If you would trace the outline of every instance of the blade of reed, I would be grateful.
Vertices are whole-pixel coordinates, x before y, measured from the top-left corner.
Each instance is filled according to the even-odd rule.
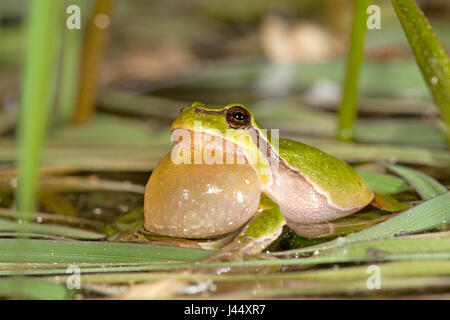
[[[69,290],[65,285],[43,280],[26,278],[2,278],[0,281],[0,296],[15,299],[30,299],[53,300],[73,299],[74,295],[74,291]]]
[[[0,68],[3,67],[4,61],[3,62],[4,58],[3,48],[1,46],[0,49]],[[0,42],[2,42],[3,38],[3,27],[1,23],[0,24]],[[2,21],[3,11],[2,7],[1,9],[0,7],[0,21]],[[0,134],[1,132],[1,120],[0,122]]]
[[[54,263],[90,263],[94,262],[99,263],[112,263],[155,262],[182,261],[191,261],[206,258],[213,252],[209,250],[148,245],[129,243],[97,242],[85,241],[63,241],[29,240],[24,253],[27,262]],[[20,239],[4,239],[0,241],[0,262],[16,262],[15,245],[21,243],[26,240]]]
[[[60,26],[60,3],[49,1],[42,2],[38,1],[30,1],[29,15],[28,19],[24,77],[19,124],[19,156],[18,160],[19,176],[19,183],[17,193],[18,205],[22,220],[28,221],[30,214],[34,211],[36,192],[36,183],[38,176],[38,167],[51,104],[53,97],[53,90],[55,71],[55,61],[57,61],[58,47],[57,41],[58,37],[53,35]]]
[[[99,191],[122,192],[127,192],[139,194],[145,194],[145,186],[127,182],[103,179],[93,176],[89,177],[73,176],[66,176],[62,177],[48,177],[41,180],[42,189],[51,190],[54,192],[90,192]]]
[[[27,232],[32,233],[50,235],[63,237],[72,239],[91,240],[96,240],[105,239],[106,235],[97,232],[91,231],[70,227],[54,225],[46,224],[41,224],[30,223],[26,226]],[[9,231],[20,232],[23,227],[23,222],[12,221],[5,219],[0,219],[0,232]]]
[[[348,243],[328,249],[317,255],[288,259],[266,259],[205,263],[200,262],[188,263],[189,262],[208,257],[212,251],[193,249],[157,246],[137,244],[88,242],[80,241],[75,242],[40,240],[33,240],[30,250],[26,252],[29,257],[28,263],[57,263],[40,268],[38,265],[29,266],[25,264],[17,265],[12,258],[11,241],[21,241],[19,240],[0,240],[1,263],[14,263],[8,267],[8,264],[0,264],[0,275],[22,274],[27,275],[64,274],[67,265],[58,263],[70,263],[79,265],[83,273],[125,272],[140,271],[227,267],[275,266],[290,265],[304,265],[371,261],[432,260],[450,259],[450,239],[395,238],[391,239],[375,240]]]
[[[57,215],[55,214],[40,212],[33,212],[30,219],[34,221],[39,220],[42,222],[52,223],[52,222],[65,225],[77,226],[81,226],[95,229],[104,226],[102,222],[78,217]],[[18,212],[14,210],[5,208],[0,208],[0,217],[4,217],[6,218],[18,220],[19,216]]]
[[[371,240],[372,239],[388,239],[405,233],[410,234],[416,233],[434,228],[441,225],[446,224],[450,221],[450,191],[432,199],[428,200],[397,215],[388,220],[366,229],[349,235],[344,238],[341,238],[302,249],[297,249],[281,252],[272,253],[272,255],[295,254],[339,246],[345,243]]]
[[[447,193],[432,200],[427,201],[408,210],[386,221],[372,227],[346,237],[346,241],[359,241],[368,239],[385,238],[391,237],[403,233],[415,233],[430,229],[449,222],[450,216],[450,194],[448,191]]]
[[[112,0],[96,0],[93,5],[93,9],[87,24],[86,39],[82,50],[81,69],[81,75],[79,83],[78,98],[75,112],[71,121],[76,124],[84,124],[91,118],[95,111],[95,107],[98,85],[98,75],[101,62],[106,46],[108,34],[110,29],[111,17],[114,1]]]
[[[419,193],[422,199],[427,200],[442,194],[448,191],[446,187],[442,185],[437,181],[433,178],[421,172],[414,169],[399,165],[394,165],[392,164],[387,166],[388,169],[402,177]]]
[[[391,0],[393,6],[405,33],[420,69],[429,89],[433,95],[434,101],[440,110],[443,118],[449,126],[450,124],[450,61],[449,56],[437,37],[433,29],[420,9],[413,0]]]
[[[81,283],[107,283],[111,284],[124,283],[135,283],[149,281],[168,279],[177,280],[208,280],[224,282],[257,281],[276,281],[299,280],[305,280],[329,282],[336,281],[367,280],[368,275],[367,270],[367,266],[359,266],[355,267],[347,267],[336,269],[325,269],[309,271],[291,272],[264,274],[236,274],[218,275],[196,274],[167,273],[155,272],[113,273],[89,274],[82,274]],[[415,260],[411,261],[404,261],[381,263],[377,264],[380,268],[382,276],[388,278],[423,276],[444,276],[450,274],[450,261],[446,260]],[[59,276],[57,281],[65,281],[68,276]]]
[[[39,176],[39,166],[47,124],[52,103],[55,96],[58,54],[60,50],[61,20],[61,9],[62,2],[44,1],[33,0],[28,3],[28,15],[26,21],[26,40],[23,75],[18,131],[18,154],[17,165],[19,173],[18,186],[16,194],[16,199],[21,223],[17,228],[19,238],[29,234],[27,229],[31,215],[35,208],[36,202],[37,181]],[[14,261],[22,261],[25,257],[24,252],[27,247],[28,243],[24,241],[20,243],[14,243]],[[25,295],[29,287],[17,285],[14,289],[19,290],[19,295]],[[20,281],[20,279],[13,279],[10,281]]]
[[[21,223],[15,226],[19,236],[28,234],[29,221],[35,207],[37,183],[39,175],[39,164],[50,110],[55,95],[57,68],[58,55],[60,48],[59,44],[61,31],[60,25],[61,21],[61,2],[33,0],[29,2],[28,15],[26,23],[26,41],[21,101],[18,130],[18,137],[19,153],[18,160],[19,180],[16,199]],[[26,242],[14,243],[14,259],[20,262],[24,257],[23,250],[28,247]],[[25,285],[20,286],[20,279],[10,279],[18,284],[13,285],[18,295],[26,296],[28,290],[33,289]]]
[[[409,185],[402,179],[392,175],[379,173],[368,171],[360,170],[356,170],[366,183],[372,191],[382,194],[390,194],[399,193],[405,191],[409,189]]]
[[[259,289],[247,292],[240,292],[238,296],[235,299],[240,296],[245,297],[260,297],[258,298],[277,297],[311,296],[322,295],[345,294],[353,297],[356,293],[373,294],[373,290],[368,289],[366,281],[354,281],[352,282],[344,282],[325,284],[318,286],[304,286],[291,288],[269,289]],[[430,288],[443,289],[450,286],[450,281],[448,277],[412,277],[408,279],[384,279],[384,283],[381,287],[379,292],[384,292],[394,290],[401,290],[422,289]]]
[[[61,80],[56,105],[59,112],[59,120],[65,123],[69,121],[73,115],[76,104],[76,95],[78,87],[79,69],[81,54],[83,28],[79,29],[74,29],[64,28],[62,48],[61,67],[60,76]],[[66,2],[66,7],[67,7],[73,4],[78,5],[83,14],[85,7],[86,7],[84,1],[75,1],[71,0]],[[85,15],[81,14],[81,18]]]
[[[63,274],[70,263],[66,262],[66,263],[57,262],[53,263],[36,263],[32,262],[22,263],[0,263],[0,275],[20,274],[27,275]],[[158,267],[153,264],[145,263],[80,263],[77,264],[82,270],[84,274],[90,272],[98,273],[107,272],[118,272],[135,271],[158,270]],[[402,237],[403,240],[407,239],[450,240],[450,232],[434,232],[436,233],[431,233]],[[283,264],[287,261],[291,261],[293,259],[277,259],[279,263]],[[179,268],[178,264],[171,264],[171,267]],[[41,254],[45,255],[45,250],[41,250]]]
[[[389,238],[402,233],[416,233],[434,228],[450,221],[450,191],[444,194],[422,203],[409,209],[394,217],[386,221],[364,230],[350,235],[345,238],[345,241],[361,241],[371,239]]]
[[[92,192],[99,191],[122,192],[127,192],[139,194],[145,194],[145,186],[127,182],[104,179],[94,176],[90,176],[86,177],[82,176],[50,176],[48,177],[44,177],[39,180],[39,188],[48,192],[54,192],[58,193],[69,192]],[[0,179],[0,192],[11,192],[14,188],[9,181]]]
[[[337,136],[341,140],[347,141],[352,140],[354,135],[353,128],[357,115],[357,102],[358,90],[359,72],[361,64],[363,60],[364,48],[364,41],[366,29],[366,12],[367,8],[371,2],[370,0],[360,0],[354,1],[353,14],[353,20],[350,43],[350,48],[347,60],[347,67],[342,100],[338,113],[339,115],[339,124]]]

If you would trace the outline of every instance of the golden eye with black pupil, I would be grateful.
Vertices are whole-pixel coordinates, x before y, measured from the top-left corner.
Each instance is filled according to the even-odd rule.
[[[229,127],[235,129],[244,129],[248,128],[251,124],[251,116],[248,110],[241,106],[237,105],[231,107],[227,109],[226,114],[226,120]]]

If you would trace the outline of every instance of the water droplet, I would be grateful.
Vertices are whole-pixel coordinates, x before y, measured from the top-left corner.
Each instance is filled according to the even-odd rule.
[[[338,241],[338,244],[342,244],[341,245],[345,243],[346,241],[345,237],[338,237],[336,240],[337,243]]]
[[[110,19],[108,15],[104,14],[99,14],[95,16],[94,21],[94,22],[97,27],[101,29],[105,29],[105,28],[109,27],[110,23]]]
[[[395,157],[390,157],[389,160],[389,162],[394,164],[397,163],[397,158]]]
[[[432,86],[433,85],[436,85],[438,82],[438,78],[435,76],[433,76],[430,81],[431,81]]]
[[[183,198],[187,200],[188,198],[189,200],[190,194],[189,190],[185,189],[182,191],[182,194]]]
[[[238,191],[237,194],[237,200],[239,203],[243,203],[244,199],[244,194],[243,196],[242,192]]]
[[[13,188],[17,188],[17,178],[14,178],[10,180],[10,186]]]

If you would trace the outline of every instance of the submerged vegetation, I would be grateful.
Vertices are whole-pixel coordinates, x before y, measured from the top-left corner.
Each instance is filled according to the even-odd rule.
[[[20,17],[18,26],[14,19],[2,19],[0,58],[0,154],[0,298],[65,299],[98,297],[131,298],[204,298],[349,297],[403,297],[414,294],[439,298],[450,289],[450,205],[449,96],[450,62],[444,45],[450,41],[450,21],[444,21],[434,30],[413,0],[359,1],[354,10],[349,49],[347,56],[327,56],[319,61],[292,52],[306,47],[285,49],[281,40],[272,51],[253,51],[261,39],[280,31],[289,44],[295,38],[296,23],[289,28],[264,18],[272,13],[271,1],[251,1],[247,11],[233,9],[239,1],[231,1],[224,7],[216,1],[198,1],[177,11],[163,4],[104,0],[64,2],[79,5],[82,10],[81,29],[66,29],[66,6],[54,1],[30,1],[0,8],[0,16]],[[375,202],[353,215],[331,222],[329,231],[310,238],[302,237],[285,227],[280,238],[262,253],[228,261],[208,261],[232,236],[217,239],[191,240],[148,235],[139,232],[142,225],[145,185],[152,170],[170,149],[170,124],[183,106],[199,99],[214,106],[239,101],[250,105],[265,128],[280,128],[280,135],[313,145],[353,165],[376,195]],[[365,30],[368,3],[382,5],[382,12],[392,12],[381,30]],[[299,16],[331,11],[330,1],[321,1],[319,6],[300,6],[284,1]],[[193,281],[214,281],[215,290],[206,289],[193,295],[184,290]],[[374,264],[382,274],[381,290],[372,290],[366,283]],[[69,285],[74,268],[81,272],[79,289]],[[179,19],[161,19],[166,12],[178,14]],[[335,13],[352,11],[352,6],[344,5]],[[168,282],[164,294],[154,288]],[[334,19],[324,22],[332,28]],[[24,57],[18,55],[23,45]],[[283,50],[282,58],[274,54]],[[372,48],[379,46],[381,54]]]

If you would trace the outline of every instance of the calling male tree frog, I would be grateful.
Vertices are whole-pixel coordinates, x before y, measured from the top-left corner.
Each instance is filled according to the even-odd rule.
[[[144,208],[146,229],[153,233],[167,236],[197,239],[215,237],[233,232],[243,227],[239,237],[246,240],[249,252],[258,252],[271,243],[279,236],[285,223],[299,235],[304,235],[309,226],[328,222],[351,214],[366,206],[373,200],[374,194],[350,165],[314,147],[292,140],[279,138],[269,133],[258,124],[250,108],[242,104],[231,104],[218,108],[209,107],[199,102],[183,108],[171,127],[174,146],[153,172],[146,187]]]

